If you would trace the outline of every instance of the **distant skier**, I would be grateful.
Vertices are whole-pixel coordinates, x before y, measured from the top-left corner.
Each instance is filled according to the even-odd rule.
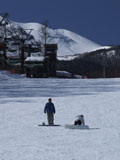
[[[47,114],[48,125],[54,125],[54,115],[56,111],[55,112],[55,107],[53,103],[52,104],[52,100],[50,97],[48,100],[48,104],[47,102],[44,109],[44,113],[48,113]]]
[[[76,121],[75,119],[74,125],[85,125],[84,116],[82,115],[78,115]]]

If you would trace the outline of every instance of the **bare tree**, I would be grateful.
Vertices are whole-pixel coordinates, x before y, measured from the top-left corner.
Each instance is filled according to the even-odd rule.
[[[42,35],[43,43],[44,44],[46,45],[48,37],[49,37],[48,28],[48,24],[49,24],[48,20],[45,20],[42,24],[41,31]]]
[[[42,41],[43,42],[41,42],[44,47],[43,46],[44,50],[43,52],[46,53],[46,44],[50,42],[51,38],[51,36],[48,30],[49,30],[49,21],[47,20],[45,20],[42,24],[41,30],[40,30]]]

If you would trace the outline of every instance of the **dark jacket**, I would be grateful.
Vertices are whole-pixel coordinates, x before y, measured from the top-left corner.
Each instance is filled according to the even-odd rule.
[[[55,108],[53,103],[52,102],[48,102],[48,104],[47,102],[44,109],[44,113],[47,113],[45,112],[50,113],[55,113]]]

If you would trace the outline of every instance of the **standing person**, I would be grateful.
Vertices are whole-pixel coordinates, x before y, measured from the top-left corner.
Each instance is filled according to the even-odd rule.
[[[52,104],[52,100],[50,97],[48,100],[48,104],[47,102],[44,109],[44,113],[47,113],[48,125],[54,125],[54,121],[55,107],[53,103]]]

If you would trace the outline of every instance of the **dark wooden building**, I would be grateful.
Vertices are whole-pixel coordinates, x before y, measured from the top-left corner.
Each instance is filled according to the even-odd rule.
[[[28,57],[25,61],[25,66],[24,64],[25,68],[25,72],[27,77],[30,78],[43,78],[47,77],[47,74],[46,73],[44,61],[46,61],[43,59],[46,59],[42,56],[40,57]]]
[[[58,48],[57,44],[46,44],[45,47],[45,57],[46,63],[45,61],[46,65],[47,69],[48,67],[47,71],[49,76],[51,77],[55,77],[56,75],[56,70],[57,66],[56,68],[57,58],[57,52]]]
[[[40,56],[42,57],[28,57],[26,61],[25,62],[25,68],[26,76],[29,77],[41,78],[44,77],[42,78],[49,77],[56,77],[56,66],[57,52],[57,48],[58,50],[57,44],[46,44],[45,47],[45,53],[44,57]]]
[[[0,68],[1,70],[4,69],[2,70],[7,69],[7,61],[6,50],[7,46],[5,42],[0,42]]]

